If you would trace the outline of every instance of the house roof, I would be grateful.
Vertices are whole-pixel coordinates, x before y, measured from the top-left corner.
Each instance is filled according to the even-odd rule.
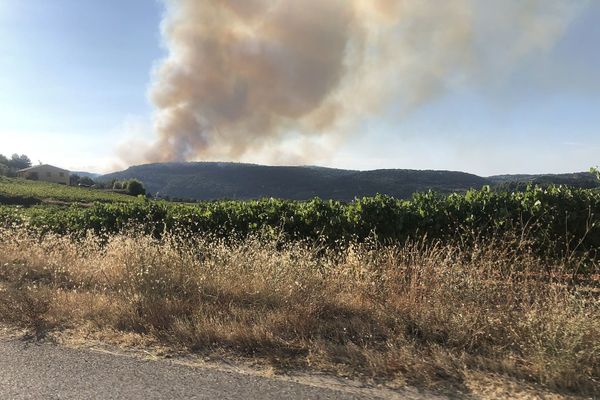
[[[37,165],[23,169],[16,171],[18,172],[22,172],[33,171],[39,169],[49,168],[58,171],[65,172],[69,172],[69,171],[64,169],[47,164],[40,164],[42,165]]]

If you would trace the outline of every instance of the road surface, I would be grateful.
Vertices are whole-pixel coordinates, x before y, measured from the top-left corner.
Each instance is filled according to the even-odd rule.
[[[410,399],[423,398],[416,393],[404,396],[397,395],[382,397],[375,392],[358,391],[351,388],[347,390],[342,387],[326,388],[284,380],[211,368],[192,367],[166,360],[148,360],[137,357],[124,356],[89,350],[72,349],[50,344],[42,344],[16,340],[0,339],[0,399],[200,399],[367,399],[387,398]]]

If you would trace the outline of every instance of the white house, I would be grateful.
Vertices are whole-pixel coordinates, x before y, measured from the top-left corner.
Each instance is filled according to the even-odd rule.
[[[49,165],[45,164],[43,165],[38,165],[17,171],[17,176],[24,179],[44,181],[61,184],[69,185],[70,181],[70,171]]]

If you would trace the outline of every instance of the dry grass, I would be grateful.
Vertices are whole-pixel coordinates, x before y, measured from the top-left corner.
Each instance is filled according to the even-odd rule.
[[[410,244],[402,246],[357,245],[340,251],[326,251],[301,243],[283,245],[257,238],[231,243],[201,238],[183,241],[171,236],[160,240],[134,234],[115,235],[106,243],[92,236],[77,242],[58,236],[34,237],[21,230],[0,231],[0,322],[28,328],[38,337],[48,332],[86,326],[96,331],[106,330],[149,335],[165,345],[200,352],[224,352],[267,362],[278,368],[309,368],[356,376],[425,386],[450,385],[465,390],[464,375],[470,371],[488,371],[540,383],[549,388],[600,395],[600,295],[588,285],[574,284],[565,272],[576,259],[550,265],[507,241],[481,244],[480,248],[464,251],[459,246]]]

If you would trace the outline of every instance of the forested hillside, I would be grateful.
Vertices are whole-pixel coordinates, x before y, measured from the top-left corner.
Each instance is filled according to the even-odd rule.
[[[348,201],[357,197],[370,196],[379,193],[401,198],[409,198],[414,192],[432,189],[443,192],[463,191],[473,188],[478,188],[491,182],[486,179],[468,173],[445,171],[390,170],[359,171],[316,167],[265,166],[248,164],[203,162],[201,163],[180,163],[152,164],[132,167],[124,171],[102,176],[98,179],[108,181],[135,178],[142,180],[150,193],[162,197],[195,200],[230,199],[248,199],[268,197],[302,200],[316,197]]]
[[[131,167],[126,170],[98,177],[98,181],[122,180],[135,178],[142,181],[150,194],[158,197],[185,200],[252,199],[269,197],[296,200],[304,200],[316,197],[347,201],[365,196],[371,196],[379,193],[399,198],[410,198],[413,193],[432,190],[444,193],[459,192],[488,185],[501,189],[523,189],[530,183],[542,185],[563,184],[581,188],[592,188],[598,186],[598,182],[591,173],[580,173],[557,175],[511,175],[495,176],[487,178],[467,173],[448,171],[385,169],[381,170],[363,171],[304,166],[269,166],[235,163],[199,162],[195,163],[175,163],[151,164]]]

